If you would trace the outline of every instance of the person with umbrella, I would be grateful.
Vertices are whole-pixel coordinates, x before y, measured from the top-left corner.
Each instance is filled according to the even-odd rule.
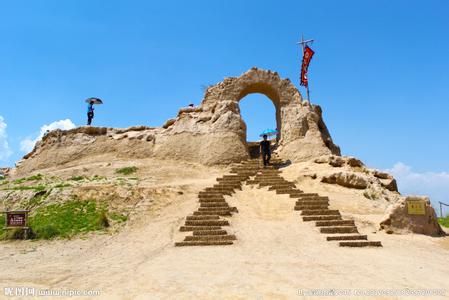
[[[88,103],[87,116],[87,125],[90,126],[94,117],[94,109],[93,105],[96,104],[103,104],[102,100],[98,98],[94,98],[93,97],[86,99],[86,101],[84,102]]]
[[[277,131],[276,130],[268,129],[264,131],[263,131],[261,135],[259,135],[263,137],[263,139],[260,143],[260,148],[263,160],[264,166],[266,166],[269,164],[271,157],[271,147],[270,142],[268,139],[268,135],[276,135],[277,133]]]

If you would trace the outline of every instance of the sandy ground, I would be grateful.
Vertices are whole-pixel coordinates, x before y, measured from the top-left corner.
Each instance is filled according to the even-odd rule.
[[[302,222],[298,212],[294,211],[294,199],[248,185],[228,199],[230,204],[238,207],[240,212],[229,218],[231,225],[228,230],[239,238],[233,246],[174,247],[174,242],[182,240],[185,234],[178,231],[186,215],[191,214],[198,205],[196,197],[197,190],[213,183],[216,176],[221,170],[210,171],[213,176],[206,176],[200,167],[196,167],[197,175],[181,180],[184,185],[200,173],[203,179],[195,181],[196,185],[178,198],[154,211],[150,206],[131,218],[128,224],[117,234],[94,234],[88,238],[67,241],[35,242],[2,242],[0,248],[0,288],[23,286],[57,289],[98,290],[102,293],[94,299],[318,299],[321,297],[304,297],[300,295],[300,290],[321,289],[447,289],[446,295],[449,299],[449,237],[433,238],[421,235],[389,235],[377,231],[374,223],[383,215],[375,209],[364,214],[351,213],[351,205],[344,207],[343,213],[355,217],[362,232],[368,234],[369,239],[382,241],[384,248],[341,248],[332,242],[327,242],[312,223]],[[331,205],[337,207],[347,195],[333,192],[336,200],[331,200]],[[179,178],[177,174],[166,171],[165,180]],[[321,187],[308,185],[315,190]],[[5,297],[0,290],[0,298]]]

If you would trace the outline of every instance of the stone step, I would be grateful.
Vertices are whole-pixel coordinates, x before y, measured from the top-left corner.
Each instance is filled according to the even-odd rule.
[[[212,190],[214,191],[201,191],[197,194],[200,196],[221,196],[223,193],[220,191]]]
[[[323,198],[318,195],[319,194],[315,194],[300,192],[302,193],[298,193],[298,196],[296,198],[307,200],[310,199],[321,198]]]
[[[210,220],[219,219],[219,216],[217,215],[199,215],[201,216],[195,215],[191,215],[186,217],[186,220]]]
[[[225,175],[220,178],[215,179],[218,181],[239,181],[246,180],[247,178],[247,176],[231,175]]]
[[[279,176],[271,176],[269,177],[258,175],[256,176],[255,176],[254,180],[264,182],[290,182]]]
[[[298,200],[294,203],[297,205],[314,205],[329,204],[329,200],[319,199],[309,199],[305,200]]]
[[[226,204],[226,200],[223,198],[203,198],[199,199],[200,204],[201,203],[218,202],[225,202]]]
[[[191,236],[186,236],[184,240],[185,241],[208,241],[213,240],[211,241],[224,240],[236,240],[236,239],[235,235],[193,235]]]
[[[268,169],[263,168],[262,169],[258,171],[257,176],[260,177],[281,177],[282,175],[282,174],[279,170],[275,169],[266,168]]]
[[[318,221],[314,224],[318,227],[337,226],[355,226],[354,220],[329,220],[327,221]]]
[[[224,199],[223,194],[224,193],[201,193],[203,194],[198,194],[198,198],[215,198]]]
[[[227,195],[229,195],[233,193],[234,191],[234,189],[223,189],[213,188],[209,188],[204,191],[209,192],[210,192],[218,194]]]
[[[340,215],[339,211],[338,210],[322,209],[318,209],[316,210],[302,210],[301,215],[305,216],[318,215]]]
[[[227,216],[231,216],[232,214],[231,215],[232,210],[218,210],[214,211],[196,211],[192,214],[195,215],[212,215]]]
[[[211,187],[209,187],[209,189],[214,188],[212,189],[223,188],[227,188],[232,189],[241,188],[241,184],[231,184],[221,183],[217,183],[219,184],[215,184]]]
[[[269,187],[269,191],[279,190],[283,190],[291,188],[292,189],[296,187],[293,185],[272,185]]]
[[[295,205],[294,210],[316,210],[327,209],[329,205],[327,204],[314,204],[310,205],[308,204],[306,205],[302,204],[300,205]]]
[[[198,197],[199,201],[206,200],[211,200],[212,202],[214,201],[223,200],[223,201],[225,200],[224,195],[216,196],[211,196],[199,195]]]
[[[180,229],[181,232],[192,231],[203,231],[214,230],[221,230],[221,226],[181,226]]]
[[[186,220],[185,223],[186,226],[229,226],[229,222],[226,220]]]
[[[382,247],[382,245],[380,241],[345,241],[343,242],[339,242],[339,246],[342,247]]]
[[[234,185],[241,186],[242,184],[246,179],[244,180],[236,180],[232,179],[231,181],[231,179],[227,180],[226,179],[220,180],[217,179],[218,184],[230,185]]]
[[[338,236],[340,235],[336,235],[334,236],[328,236],[326,237],[327,241],[333,241],[350,240],[367,240],[367,235],[344,235]]]
[[[327,221],[318,221],[314,224],[318,227],[331,226],[355,226],[354,220],[329,220]]]
[[[297,201],[313,201],[311,200],[318,201],[327,201],[325,202],[329,201],[329,199],[328,197],[312,196],[303,196],[301,195],[298,199]]]
[[[194,237],[196,235],[227,235],[227,231],[222,229],[218,229],[220,230],[194,230],[193,233]]]
[[[237,174],[241,176],[245,176],[250,177],[255,175],[255,172],[234,172]]]
[[[281,187],[282,186],[287,188],[291,187],[295,187],[295,184],[293,183],[282,181],[276,181],[278,182],[272,181],[268,182],[262,181],[258,182],[255,183],[257,183],[261,186],[277,186]]]
[[[224,182],[216,184],[212,187],[216,188],[220,188],[221,187],[226,188],[241,189],[241,183],[232,184],[228,183],[222,183]]]
[[[199,207],[198,210],[200,212],[208,212],[211,214],[215,214],[222,215],[218,213],[220,212],[226,212],[226,211],[230,212],[234,212],[236,211],[234,208],[230,207]]]
[[[234,193],[235,193],[235,189],[231,188],[232,189],[226,188],[227,189],[218,188],[214,188],[206,191],[218,192],[224,195],[230,195]]]
[[[323,233],[327,234],[342,233],[358,233],[357,227],[353,226],[336,226],[334,227],[320,227],[320,232]]]
[[[289,188],[291,189],[276,189],[276,193],[279,194],[283,194],[298,195],[302,193],[300,190],[297,190],[293,188]]]
[[[200,207],[229,207],[228,203],[226,202],[202,202],[200,205]]]
[[[175,246],[212,246],[227,245],[231,245],[234,243],[230,240],[221,240],[219,241],[210,240],[206,241],[189,241],[177,242],[176,241]]]
[[[306,216],[302,217],[304,222],[310,221],[314,221],[331,220],[341,220],[341,215],[317,215],[315,216]]]

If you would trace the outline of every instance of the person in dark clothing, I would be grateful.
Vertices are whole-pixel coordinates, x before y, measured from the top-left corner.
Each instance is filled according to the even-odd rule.
[[[93,104],[94,106],[94,101],[90,101],[88,105],[87,115],[88,119],[87,124],[88,125],[90,126],[92,121],[94,117],[94,111]]]
[[[260,142],[260,148],[263,159],[264,166],[266,166],[268,165],[271,158],[270,140],[267,140],[267,135],[263,135],[263,141]]]

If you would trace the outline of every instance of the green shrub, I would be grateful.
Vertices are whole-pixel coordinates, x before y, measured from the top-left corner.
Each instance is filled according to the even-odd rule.
[[[116,171],[117,174],[128,175],[129,175],[136,172],[138,169],[137,167],[133,166],[131,167],[126,167],[118,169]]]
[[[63,183],[65,182],[61,183],[60,183],[54,186],[55,188],[59,188],[61,189],[67,187],[71,187],[72,185],[68,183]]]
[[[74,176],[72,177],[68,180],[75,181],[81,181],[85,179],[85,177],[83,176]]]
[[[26,190],[33,190],[37,192],[42,191],[44,191],[46,188],[46,186],[42,185],[39,185],[35,186],[20,186],[9,188],[12,190],[17,190],[21,191]]]
[[[41,174],[37,174],[29,177],[18,179],[13,181],[14,184],[20,184],[29,181],[39,181],[43,179],[43,175]]]
[[[126,215],[118,213],[110,213],[109,216],[110,219],[119,223],[127,221],[128,217]]]
[[[106,179],[106,177],[97,175],[95,175],[89,180],[93,181]]]
[[[75,200],[61,204],[54,204],[37,209],[34,215],[30,217],[29,224],[33,231],[36,239],[51,239],[55,237],[70,238],[78,234],[94,231],[101,230],[110,225],[109,224],[105,208],[98,208],[95,200],[86,201]]]
[[[127,216],[119,213],[109,213],[105,207],[99,206],[95,200],[82,201],[80,200],[73,200],[60,204],[54,204],[38,208],[32,211],[28,219],[28,225],[30,228],[28,231],[28,239],[35,239],[71,238],[77,235],[89,232],[103,230],[111,225],[109,219],[119,223],[127,221]],[[3,225],[5,221],[5,217],[3,213],[0,216],[0,239],[24,239],[24,231],[21,229],[11,229],[5,230]],[[34,199],[40,197],[46,197],[47,194],[39,194],[32,198],[33,203],[38,203]]]
[[[448,227],[449,229],[449,216],[444,217],[446,218],[438,218],[439,224],[445,227]]]

